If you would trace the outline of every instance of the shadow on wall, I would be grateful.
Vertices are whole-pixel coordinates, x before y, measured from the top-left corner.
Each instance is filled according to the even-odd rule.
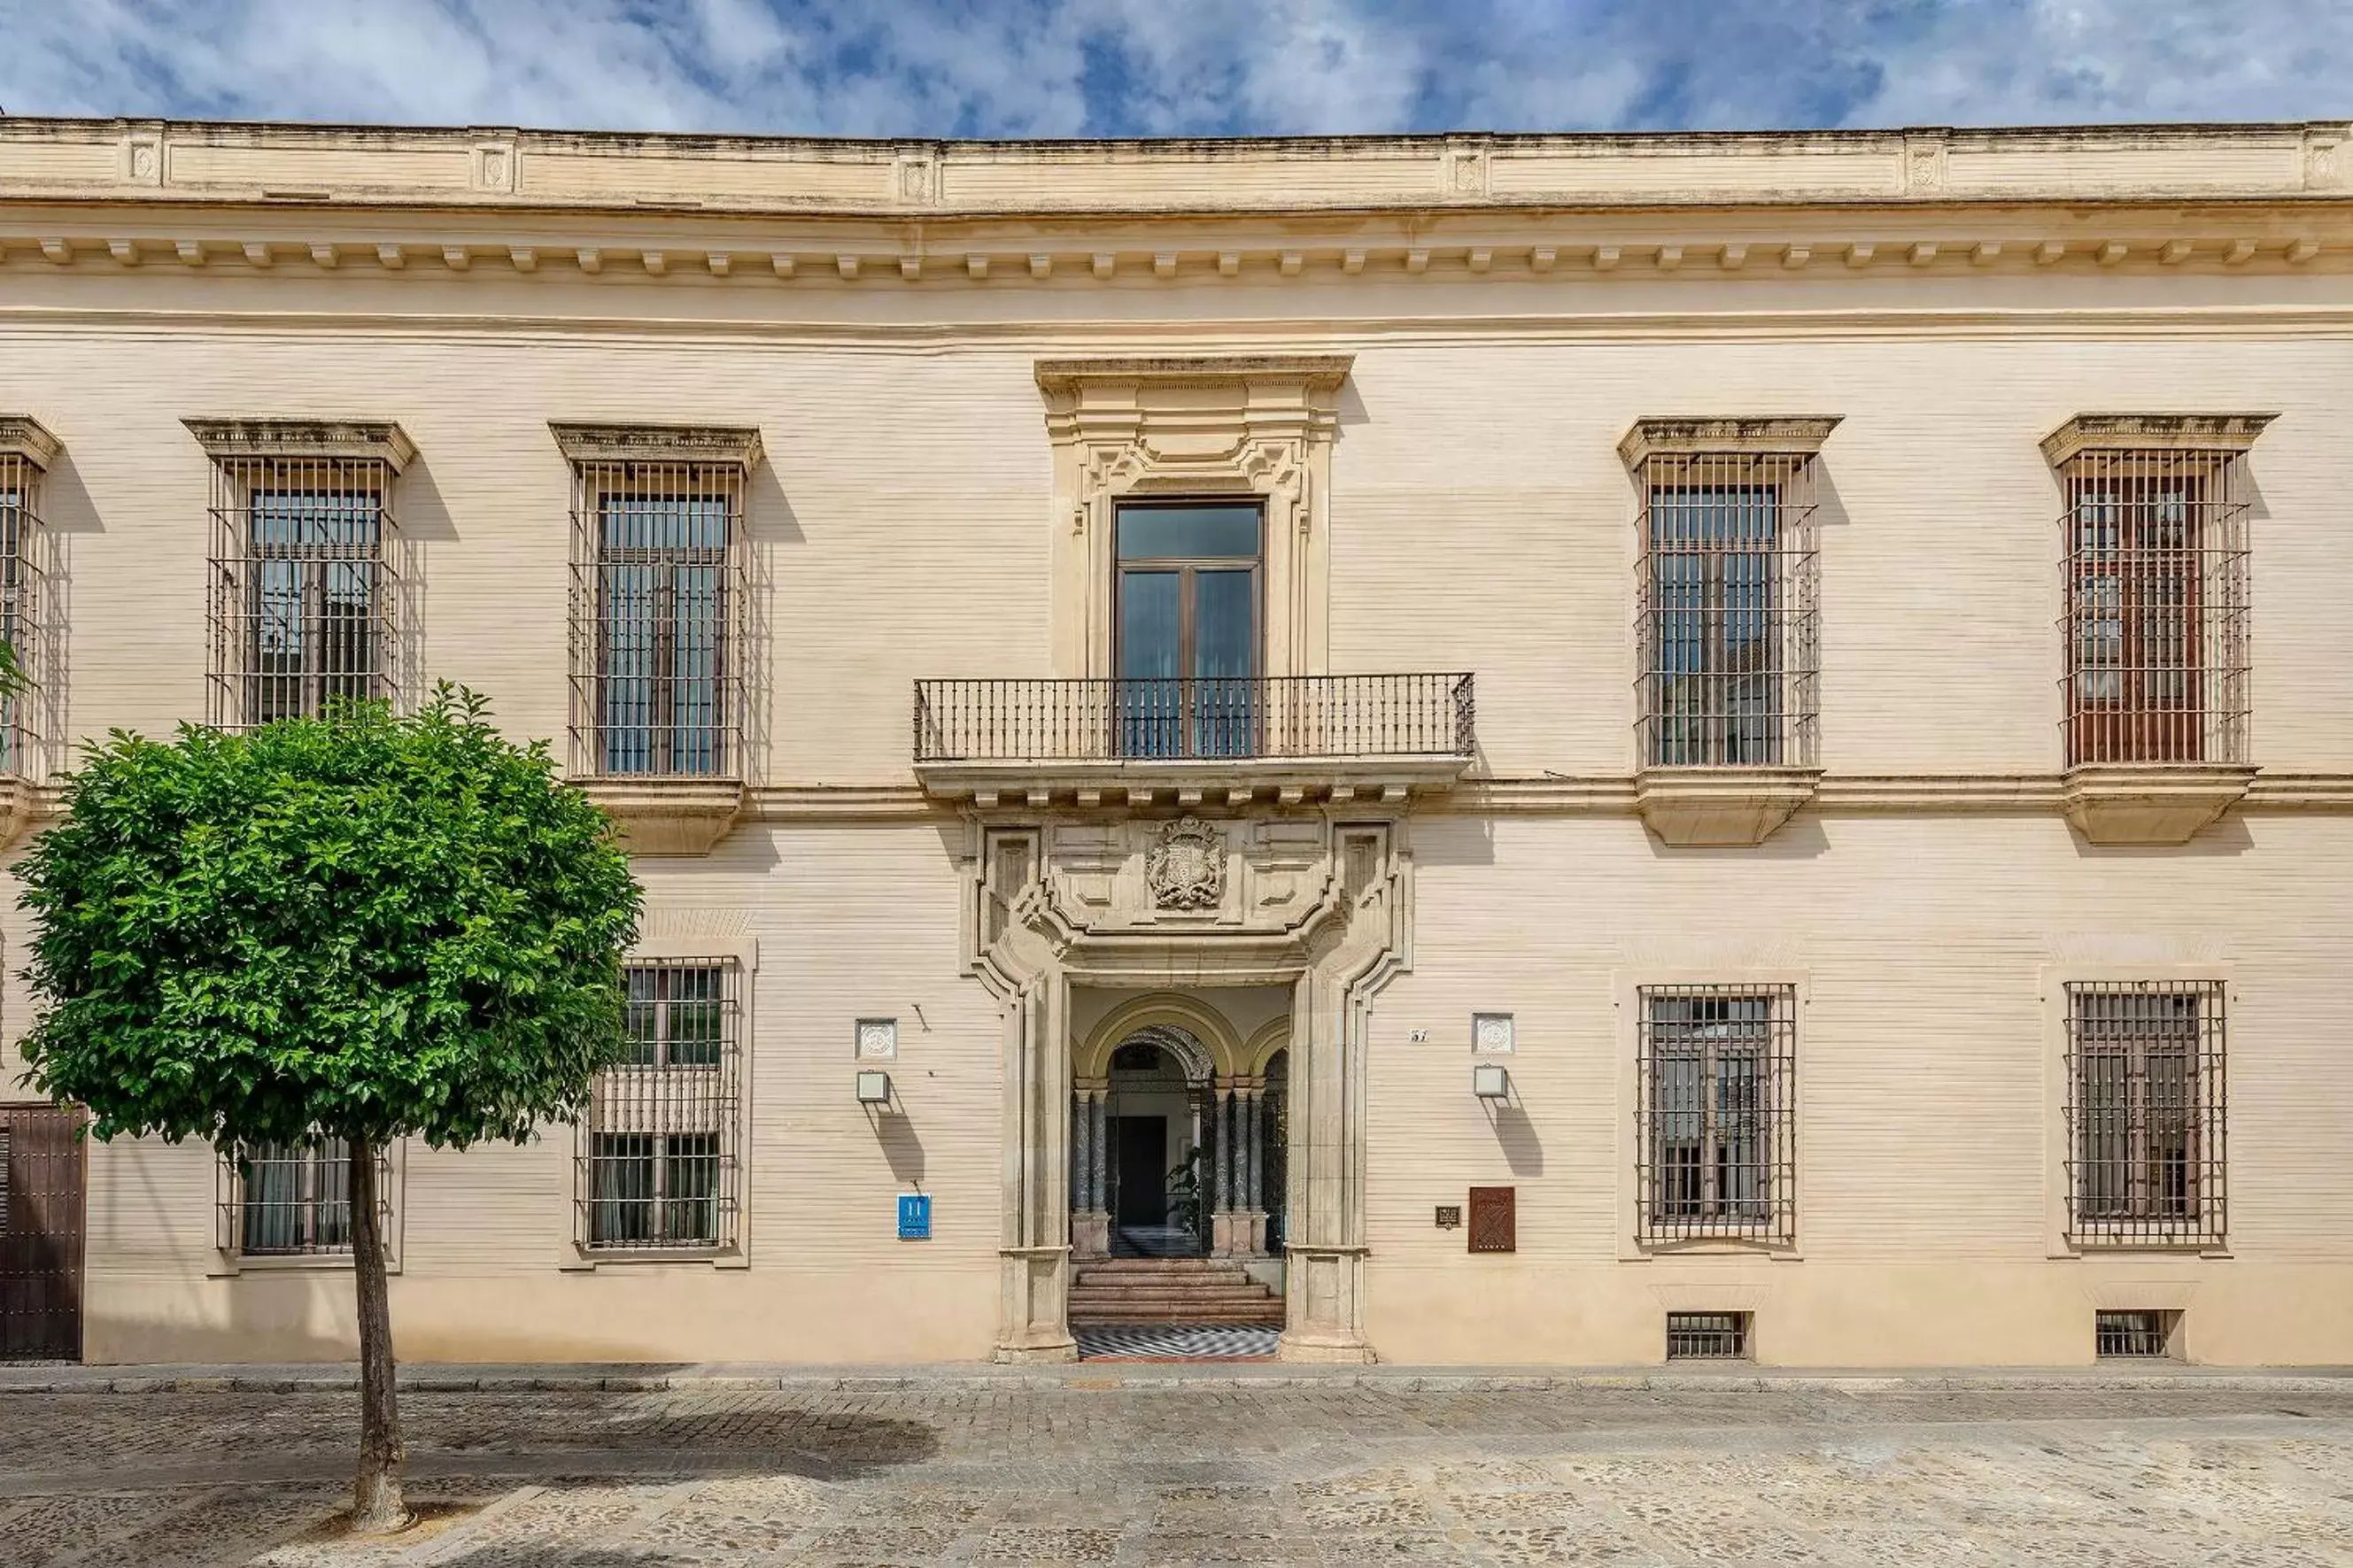
[[[1661,860],[1785,860],[1815,858],[1826,852],[1831,845],[1820,818],[1809,812],[1800,812],[1757,846],[1672,846],[1646,830],[1643,837],[1654,858]]]
[[[2069,835],[2078,858],[2087,860],[2146,858],[2167,859],[2237,856],[2254,847],[2248,823],[2236,813],[2197,834],[2186,843],[2171,845],[2103,845],[2094,843],[2071,826]]]
[[[1493,1103],[1490,1112],[1491,1123],[1498,1143],[1514,1176],[1532,1177],[1543,1175],[1545,1166],[1544,1150],[1533,1122],[1519,1103],[1509,1101]]]
[[[876,1137],[896,1181],[913,1190],[920,1190],[925,1173],[925,1152],[909,1117],[902,1108],[894,1106],[873,1115]]]

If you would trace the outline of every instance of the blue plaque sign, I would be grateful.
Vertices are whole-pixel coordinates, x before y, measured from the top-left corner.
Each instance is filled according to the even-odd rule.
[[[898,1199],[898,1238],[902,1239],[930,1239],[932,1198],[927,1194],[901,1194]]]

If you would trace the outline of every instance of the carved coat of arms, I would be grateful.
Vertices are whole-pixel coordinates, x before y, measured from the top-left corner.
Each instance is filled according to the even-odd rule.
[[[1166,909],[1198,910],[1217,908],[1222,901],[1226,873],[1225,837],[1214,826],[1190,816],[1163,826],[1146,852],[1145,868],[1147,885],[1156,906]]]

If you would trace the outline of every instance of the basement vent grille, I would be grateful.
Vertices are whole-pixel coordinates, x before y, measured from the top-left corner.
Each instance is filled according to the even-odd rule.
[[[1744,1312],[1672,1312],[1667,1315],[1667,1360],[1672,1361],[1693,1360],[1740,1360],[1748,1356],[1750,1314]]]
[[[2170,1344],[2178,1314],[2158,1310],[2105,1310],[2095,1313],[2096,1354],[2102,1358],[2162,1358],[2170,1354]]]

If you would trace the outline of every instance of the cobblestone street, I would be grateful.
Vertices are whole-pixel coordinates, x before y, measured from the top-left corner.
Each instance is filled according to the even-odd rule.
[[[1675,1386],[1420,1386],[1398,1379],[1123,1378],[1069,1373],[916,1379],[893,1388],[792,1382],[781,1387],[404,1393],[412,1501],[434,1518],[410,1539],[361,1547],[321,1532],[346,1497],[356,1402],[342,1389],[0,1390],[0,1563],[11,1567],[256,1563],[311,1568],[433,1562],[470,1568],[649,1568],[661,1564],[1395,1563],[1993,1565],[2353,1568],[2353,1385],[2238,1381],[2139,1388],[1804,1382]]]

